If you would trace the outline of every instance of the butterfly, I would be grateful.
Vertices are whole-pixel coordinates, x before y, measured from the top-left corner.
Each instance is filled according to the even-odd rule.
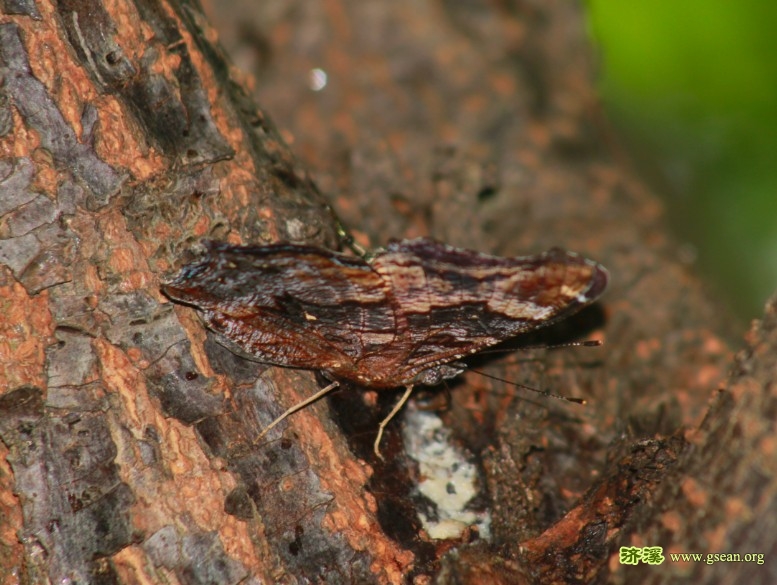
[[[356,257],[318,247],[283,243],[261,246],[239,246],[205,241],[206,253],[161,288],[170,299],[195,307],[204,322],[230,350],[258,361],[279,366],[321,371],[332,383],[311,397],[289,409],[263,430],[261,437],[289,415],[315,401],[345,380],[372,389],[406,388],[402,398],[380,424],[373,451],[380,457],[379,446],[385,427],[406,401],[415,385],[433,385],[462,373],[466,366],[458,360],[513,337],[546,326],[572,314],[596,300],[605,290],[609,274],[603,266],[578,254],[555,248],[537,255],[503,258],[454,247],[427,238],[393,241],[370,256]]]

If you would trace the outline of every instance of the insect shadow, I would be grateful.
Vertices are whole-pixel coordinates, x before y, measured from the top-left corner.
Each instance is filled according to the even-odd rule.
[[[503,368],[526,367],[534,378],[542,378],[547,351],[569,350],[575,352],[574,367],[587,370],[602,367],[602,360],[600,352],[590,352],[591,347],[600,346],[600,342],[590,339],[590,334],[605,325],[606,316],[602,307],[595,303],[565,320],[506,341],[461,360],[465,368],[463,374],[446,380],[434,386],[420,386],[415,389],[413,399],[422,410],[443,412],[449,409],[453,394],[481,376],[496,382],[485,392],[514,395],[528,403],[551,411],[554,419],[560,422],[579,423],[582,419],[566,408],[553,408],[562,403],[587,404],[585,396],[567,396],[564,388],[544,387],[536,379],[524,384],[520,378],[505,378],[492,372]],[[402,390],[377,392],[374,400],[364,400],[364,389],[354,384],[345,383],[326,397],[334,419],[343,432],[354,455],[365,459],[372,458],[375,429],[395,404]],[[392,425],[384,438],[387,453],[400,451],[401,439],[396,425]],[[316,380],[322,388],[331,382],[319,373]],[[493,426],[488,424],[483,426],[484,435],[489,436]]]

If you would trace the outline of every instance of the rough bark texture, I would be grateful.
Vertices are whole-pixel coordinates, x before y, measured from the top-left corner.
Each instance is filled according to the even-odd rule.
[[[751,330],[742,353],[723,310],[710,299],[664,228],[661,204],[611,159],[592,86],[594,73],[580,7],[568,2],[370,2],[336,0],[218,4],[211,12],[235,56],[255,74],[259,111],[215,40],[216,33],[197,5],[138,0],[134,3],[65,0],[57,4],[5,1],[0,22],[0,295],[4,309],[0,330],[0,486],[0,572],[5,582],[366,583],[670,582],[689,575],[698,583],[777,581],[775,385],[777,302]],[[470,374],[450,389],[450,403],[441,415],[454,443],[478,469],[480,494],[470,506],[491,516],[489,538],[473,529],[456,539],[434,540],[419,527],[418,466],[404,452],[400,420],[389,428],[383,464],[369,454],[375,426],[397,395],[349,389],[294,416],[270,440],[257,446],[252,439],[275,415],[316,390],[315,375],[246,362],[215,343],[189,308],[172,306],[159,292],[159,281],[192,256],[202,238],[258,243],[284,240],[338,247],[336,221],[320,188],[363,244],[381,244],[391,237],[430,235],[451,243],[510,256],[561,245],[595,258],[608,266],[614,278],[604,302],[542,337],[557,342],[580,336],[603,338],[604,348],[521,353],[521,364],[480,364],[518,382],[588,398],[588,406],[520,400],[513,389]],[[623,566],[618,563],[619,546],[661,546],[668,552],[763,553],[767,562]],[[329,75],[323,91],[311,91],[308,76],[317,67]]]

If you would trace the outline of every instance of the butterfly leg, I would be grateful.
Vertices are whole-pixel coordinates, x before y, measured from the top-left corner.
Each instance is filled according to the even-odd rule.
[[[374,451],[378,458],[383,459],[383,458],[380,452],[379,446],[386,426],[404,405],[407,401],[412,393],[413,387],[412,385],[408,385],[404,393],[388,415],[379,425],[379,430],[374,443]]]
[[[302,401],[291,407],[269,424],[258,436],[255,441],[257,443],[272,429],[286,418],[298,411],[315,402],[339,386],[339,382],[334,381],[310,397]]]

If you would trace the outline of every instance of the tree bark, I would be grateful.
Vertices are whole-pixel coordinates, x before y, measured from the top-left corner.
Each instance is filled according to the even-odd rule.
[[[55,3],[6,2],[0,24],[2,190],[0,200],[0,295],[6,309],[0,335],[0,437],[4,446],[0,570],[10,582],[352,583],[603,582],[667,582],[689,575],[699,582],[774,582],[775,517],[774,383],[777,310],[773,302],[735,360],[732,321],[708,295],[665,230],[660,202],[616,161],[592,86],[594,72],[579,6],[570,3],[272,2],[213,6],[213,17],[227,38],[244,39],[230,50],[255,74],[259,111],[196,3],[69,1]],[[604,348],[522,352],[516,360],[482,361],[478,367],[538,388],[587,398],[587,407],[516,398],[516,390],[469,373],[450,389],[441,434],[475,471],[477,496],[467,504],[480,523],[441,541],[419,517],[442,516],[441,503],[419,493],[426,469],[412,456],[410,430],[434,416],[413,407],[387,432],[384,463],[369,455],[377,423],[398,395],[350,388],[295,415],[261,443],[254,440],[274,416],[317,390],[314,374],[266,367],[240,358],[218,345],[189,308],[174,306],[159,292],[159,283],[196,254],[202,238],[259,244],[281,240],[339,247],[337,220],[322,190],[363,245],[383,245],[390,237],[433,236],[453,244],[509,256],[561,245],[598,259],[610,269],[613,284],[601,304],[539,337],[552,343],[580,336],[603,338]],[[661,546],[668,552],[764,553],[767,563],[619,565],[620,546]],[[326,87],[312,91],[309,75],[327,74]]]

